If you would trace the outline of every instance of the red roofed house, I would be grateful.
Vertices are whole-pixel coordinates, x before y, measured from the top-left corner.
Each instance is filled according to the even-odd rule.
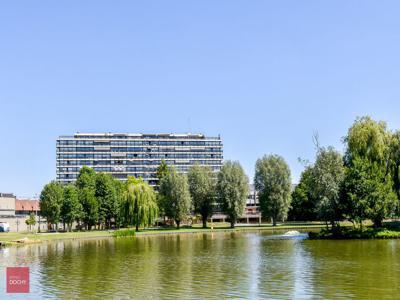
[[[39,200],[27,199],[16,199],[15,202],[15,214],[18,215],[30,215],[28,214],[33,213],[37,216],[40,212],[40,207]]]

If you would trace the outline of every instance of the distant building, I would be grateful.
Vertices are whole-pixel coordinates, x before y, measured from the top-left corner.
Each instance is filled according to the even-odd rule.
[[[249,193],[246,204],[246,214],[250,215],[254,214],[255,215],[260,213],[259,202],[257,193],[255,189],[254,184],[249,184]]]
[[[15,203],[16,197],[11,193],[0,193],[0,216],[11,216],[15,215]]]
[[[249,193],[247,198],[246,203],[245,209],[243,215],[238,218],[238,223],[261,223],[262,219],[260,209],[258,196],[254,186],[254,184],[249,184]],[[230,218],[223,213],[221,207],[218,205],[215,209],[212,219],[214,221],[220,221],[225,222]]]
[[[219,171],[222,165],[223,157],[223,145],[220,137],[207,137],[201,134],[146,134],[124,133],[77,133],[72,136],[60,136],[57,140],[57,178],[57,182],[68,183],[75,181],[81,168],[85,166],[91,167],[97,172],[111,173],[113,177],[126,181],[127,176],[141,177],[151,185],[157,185],[156,171],[162,160],[171,166],[175,166],[178,172],[187,172],[190,166],[197,164],[210,166],[213,171]]]
[[[15,214],[18,215],[28,215],[32,213],[36,215],[38,215],[40,211],[40,205],[39,200],[33,199],[16,199],[15,204]]]

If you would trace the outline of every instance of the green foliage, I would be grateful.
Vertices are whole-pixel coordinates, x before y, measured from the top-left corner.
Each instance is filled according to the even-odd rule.
[[[90,230],[93,225],[97,224],[98,220],[99,206],[98,202],[95,196],[96,190],[96,174],[93,169],[85,166],[80,170],[76,183],[78,190],[78,197],[79,201],[82,206],[83,214],[82,218],[88,230]]]
[[[392,172],[396,167],[396,162],[397,142],[386,128],[385,122],[377,122],[368,117],[364,117],[356,120],[345,139],[347,143],[346,158],[346,164],[347,168],[344,189],[344,196],[346,201],[347,211],[350,218],[361,223],[366,218],[370,218],[378,228],[381,224],[383,219],[391,215],[398,201],[393,191],[394,183],[390,166],[392,166]]]
[[[180,224],[187,216],[190,212],[191,208],[191,200],[188,183],[187,176],[183,174],[178,174],[174,168],[171,168],[169,174],[162,178],[160,183],[159,194],[160,203],[166,215],[167,216],[175,221],[177,225],[177,228],[180,228]]]
[[[114,186],[116,195],[116,204],[118,208],[117,211],[116,215],[114,217],[115,224],[119,227],[119,226],[123,225],[123,220],[121,211],[123,210],[121,209],[125,193],[126,189],[126,183],[121,181],[117,179],[113,179]]]
[[[213,205],[215,201],[216,193],[215,189],[216,183],[215,176],[210,167],[204,166],[195,165],[189,169],[188,176],[189,188],[193,203],[194,211],[202,216],[203,228],[206,228],[206,223],[208,218],[212,216],[213,210]]]
[[[81,217],[82,213],[82,207],[78,199],[78,194],[76,186],[72,184],[70,184],[63,187],[63,196],[60,215],[61,215],[61,220],[68,226],[68,230],[71,231],[73,222]]]
[[[313,182],[313,195],[318,199],[317,206],[317,210],[319,217],[323,220],[328,221],[335,226],[335,222],[342,219],[342,212],[343,212],[341,200],[341,190],[345,174],[345,170],[343,164],[343,156],[332,147],[326,148],[319,148],[317,154],[316,161],[312,169]]]
[[[397,196],[396,211],[396,215],[399,216],[400,214],[400,204],[399,206],[400,198],[400,130],[397,130],[396,132],[392,134],[390,141],[389,150],[390,155],[389,166],[390,171],[392,175],[393,184],[393,188]]]
[[[94,226],[98,221],[98,202],[95,196],[95,194],[93,190],[88,187],[79,190],[79,199],[83,209],[83,220],[86,225],[88,230],[91,230],[92,226]]]
[[[36,218],[34,213],[30,213],[29,218],[25,220],[26,225],[28,225],[31,231],[32,227],[33,226],[36,224]]]
[[[130,228],[126,229],[122,229],[114,231],[113,234],[114,237],[130,237],[135,236],[136,233],[134,229],[129,229]]]
[[[346,171],[346,178],[344,186],[346,193],[346,210],[350,219],[360,223],[366,219],[370,219],[374,222],[376,226],[380,227],[383,219],[389,216],[394,211],[397,200],[396,196],[392,189],[393,185],[390,175],[386,173],[386,168],[375,161],[371,161],[365,158],[356,157],[352,161],[352,165]]]
[[[123,200],[121,207],[121,211],[123,220],[125,226],[135,226],[138,232],[140,226],[145,227],[152,224],[156,219],[158,215],[158,208],[156,200],[156,196],[154,191],[152,187],[151,187],[141,179],[137,179],[133,177],[128,177],[127,185]]]
[[[297,185],[292,193],[292,200],[288,218],[294,221],[309,221],[318,220],[317,211],[317,206],[318,198],[313,194],[314,189],[314,185],[313,170],[312,166],[308,166],[302,173],[300,179],[299,184]]]
[[[55,225],[60,221],[60,214],[63,195],[63,190],[62,186],[54,181],[52,181],[44,186],[40,196],[40,205],[41,215],[45,217],[48,223]]]
[[[384,228],[374,228],[360,229],[342,227],[338,228],[334,231],[328,229],[323,229],[319,232],[309,232],[309,239],[396,239],[400,238],[400,231],[395,230],[391,230]]]
[[[95,183],[95,196],[98,202],[99,210],[99,221],[101,224],[105,224],[106,228],[110,228],[111,220],[117,216],[119,208],[119,204],[117,195],[116,186],[113,178],[110,174],[102,173],[97,173]]]
[[[226,161],[219,172],[216,190],[217,190],[217,197],[223,211],[225,213],[229,216],[232,228],[233,228],[237,220],[244,212],[247,198],[249,193],[248,178],[245,173],[239,162]]]
[[[350,128],[347,135],[344,139],[347,147],[345,158],[348,166],[352,164],[353,159],[357,157],[362,157],[371,161],[375,161],[379,163],[386,163],[388,159],[389,151],[388,147],[390,139],[390,134],[387,130],[385,122],[377,122],[368,116],[363,116],[365,117],[358,118]]]
[[[160,185],[160,183],[161,179],[168,175],[170,172],[169,168],[165,161],[166,160],[162,160],[160,165],[158,166],[157,171],[157,178]]]
[[[94,192],[95,188],[96,180],[96,175],[95,171],[91,168],[86,166],[83,166],[80,170],[79,174],[76,181],[76,185],[79,191],[80,190],[84,188],[89,188],[93,190]]]
[[[276,226],[277,219],[285,219],[291,202],[291,180],[289,167],[282,157],[277,155],[266,155],[257,160],[256,164],[255,179],[254,178],[255,187],[258,193],[261,211],[263,216],[272,218],[273,226]]]

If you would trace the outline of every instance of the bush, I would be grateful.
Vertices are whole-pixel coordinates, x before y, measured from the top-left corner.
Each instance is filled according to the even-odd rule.
[[[135,229],[131,229],[127,228],[129,229],[123,229],[114,231],[114,234],[113,232],[114,237],[128,237],[135,236],[136,232],[135,233]]]
[[[380,239],[395,239],[400,238],[400,231],[394,230],[389,230],[386,228],[367,228],[363,230],[358,229],[346,228],[342,227],[338,230],[337,228],[334,232],[331,230],[323,229],[319,232],[309,232],[309,239],[375,239],[373,238]]]

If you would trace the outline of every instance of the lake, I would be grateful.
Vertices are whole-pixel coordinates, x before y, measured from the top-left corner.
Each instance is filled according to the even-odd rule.
[[[59,298],[64,299],[219,299],[227,298],[266,299],[388,299],[400,297],[400,240],[389,240],[313,241],[300,238],[281,239],[268,231],[256,232],[207,233],[140,237],[132,238],[57,241],[53,242],[1,249],[0,254],[1,271],[0,276],[0,299],[11,296],[5,293],[5,266],[30,266],[30,294],[12,294],[13,299]]]

